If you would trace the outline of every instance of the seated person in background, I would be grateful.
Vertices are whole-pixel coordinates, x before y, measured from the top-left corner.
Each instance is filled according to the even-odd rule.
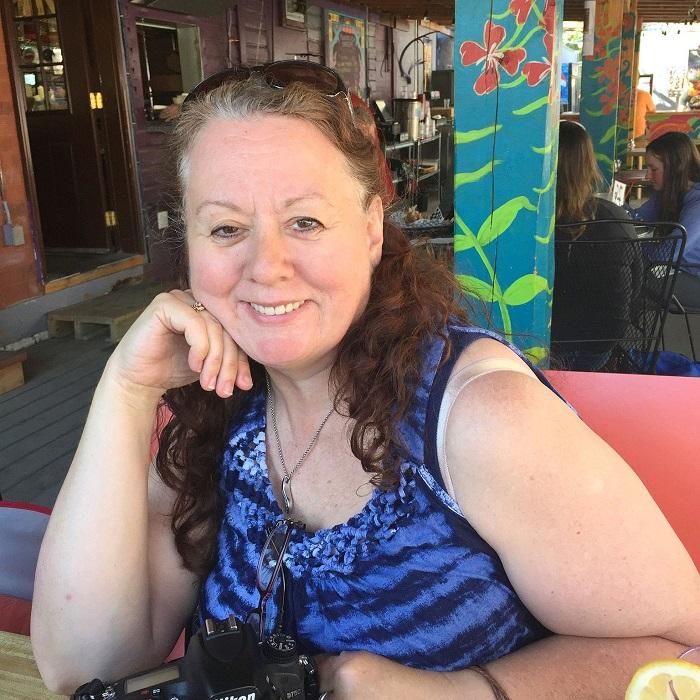
[[[551,330],[552,358],[566,369],[595,371],[603,368],[616,344],[602,339],[623,338],[631,317],[631,302],[642,281],[642,260],[630,255],[626,246],[586,246],[566,245],[566,241],[604,241],[636,238],[635,227],[631,224],[607,222],[571,227],[556,228],[555,269]],[[573,121],[561,121],[560,126],[556,202],[556,225],[596,219],[629,219],[627,212],[613,203],[594,195],[603,180],[596,162],[591,140],[584,127]]]
[[[301,63],[293,83],[275,62],[245,79],[213,79],[191,93],[175,125],[175,150],[184,222],[175,249],[184,287],[156,297],[114,350],[97,389],[80,445],[55,505],[41,551],[34,594],[32,637],[37,664],[50,688],[68,690],[93,678],[114,679],[161,663],[188,621],[246,615],[260,602],[255,577],[269,529],[280,527],[292,537],[281,557],[286,587],[278,576],[259,624],[267,635],[278,627],[298,640],[301,652],[317,655],[321,690],[334,700],[431,698],[488,700],[496,695],[494,678],[515,698],[619,699],[634,670],[647,660],[677,656],[685,646],[700,643],[700,578],[690,558],[633,471],[560,400],[540,374],[498,336],[469,325],[452,271],[416,248],[383,215],[389,199],[376,144],[353,120],[341,80],[322,65]],[[163,400],[172,411],[153,464],[148,458],[152,427]]]
[[[649,113],[656,113],[656,107],[652,97],[647,91],[637,88],[636,90],[633,138],[637,138],[646,134],[647,126],[646,115]]]
[[[686,134],[678,132],[668,132],[650,142],[646,150],[647,176],[654,190],[650,199],[638,208],[631,211],[635,219],[678,222],[686,228],[687,234],[681,269],[677,278],[674,293],[681,303],[693,307],[700,307],[700,157],[694,143]]]

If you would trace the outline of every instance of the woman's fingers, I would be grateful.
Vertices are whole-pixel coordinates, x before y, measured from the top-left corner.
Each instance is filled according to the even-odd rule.
[[[194,300],[189,293],[178,290],[172,293],[191,308],[186,312],[191,320],[185,324],[184,331],[185,338],[190,347],[188,362],[192,371],[199,373],[201,387],[208,391],[215,390],[218,395],[224,398],[231,396],[236,386],[244,390],[252,388],[252,378],[248,358],[214,316],[207,309],[199,310],[193,308]]]

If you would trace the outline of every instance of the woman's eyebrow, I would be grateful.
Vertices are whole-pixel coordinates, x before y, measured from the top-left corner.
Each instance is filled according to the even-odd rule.
[[[232,201],[224,200],[205,200],[199,204],[195,211],[195,215],[199,215],[199,214],[204,208],[212,206],[224,208],[240,212],[244,210],[239,206]]]

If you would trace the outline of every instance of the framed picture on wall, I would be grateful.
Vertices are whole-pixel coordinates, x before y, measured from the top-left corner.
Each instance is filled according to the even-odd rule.
[[[281,24],[285,27],[295,29],[306,30],[306,0],[281,0]]]
[[[364,19],[341,14],[330,10],[325,10],[325,51],[326,65],[339,73],[343,79],[348,89],[361,97],[365,98],[366,76],[365,68],[366,62],[366,42],[365,23]]]

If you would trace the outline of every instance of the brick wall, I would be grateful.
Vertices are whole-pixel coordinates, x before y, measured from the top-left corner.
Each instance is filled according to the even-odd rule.
[[[33,233],[18,133],[12,86],[7,58],[6,33],[0,17],[0,165],[3,174],[5,195],[7,199],[14,223],[24,226],[25,244],[18,246],[5,246],[3,236],[0,234],[0,309],[22,300],[43,294],[43,288],[38,281],[33,248]],[[1,222],[5,223],[4,214]]]

